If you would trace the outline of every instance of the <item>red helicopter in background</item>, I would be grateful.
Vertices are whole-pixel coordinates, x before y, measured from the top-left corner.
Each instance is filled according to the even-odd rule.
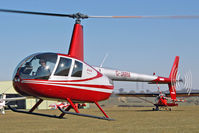
[[[195,18],[199,16],[88,16],[80,13],[74,14],[61,14],[51,13],[35,12],[12,10],[0,9],[0,12],[25,14],[40,15],[62,17],[67,17],[71,18],[76,19],[74,26],[73,32],[69,49],[68,54],[52,53],[38,53],[30,55],[20,62],[15,71],[13,81],[13,86],[18,93],[24,96],[28,97],[32,97],[40,99],[29,111],[25,111],[17,110],[11,107],[9,108],[16,112],[24,113],[47,116],[51,117],[62,118],[65,114],[69,114],[82,116],[95,118],[107,120],[112,120],[105,112],[97,102],[102,101],[108,99],[112,93],[114,88],[113,81],[125,81],[142,82],[146,82],[156,84],[168,84],[172,99],[176,99],[175,83],[179,82],[176,78],[176,74],[178,69],[178,65],[179,57],[177,56],[174,63],[171,73],[169,77],[162,77],[154,75],[148,75],[135,73],[124,71],[102,68],[104,67],[97,67],[88,65],[84,60],[83,27],[80,23],[81,23],[81,19],[94,18]],[[60,108],[61,114],[58,116],[54,116],[43,114],[36,113],[32,112],[46,99],[67,101],[70,104],[65,110]],[[97,107],[101,110],[105,117],[102,117],[80,113],[78,109],[75,105],[75,103],[95,103]],[[70,109],[74,109],[76,112],[69,112]]]
[[[49,105],[50,108],[54,110],[59,108],[64,109],[66,109],[69,105],[70,107],[70,104],[66,102],[61,102],[57,103],[54,103]],[[76,108],[81,109],[79,108],[83,108],[87,105],[85,104],[79,104],[77,103],[75,104]]]
[[[199,93],[197,92],[185,93],[187,92],[176,92],[173,97],[171,96],[171,92],[167,93],[162,93],[160,90],[159,93],[116,93],[117,96],[122,97],[135,97],[142,100],[155,106],[156,107],[151,109],[154,111],[158,111],[163,108],[163,109],[171,111],[172,109],[172,107],[178,106],[178,103],[181,102],[186,102],[186,100],[184,100],[185,97],[195,97],[199,96]],[[156,101],[155,103],[146,99],[142,98],[144,97],[156,97]],[[182,97],[184,99],[179,99],[175,98],[174,97]],[[123,102],[126,102],[126,100],[124,101],[123,99]]]

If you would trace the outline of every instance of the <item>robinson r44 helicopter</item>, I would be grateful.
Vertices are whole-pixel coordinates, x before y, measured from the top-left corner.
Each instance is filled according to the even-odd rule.
[[[83,26],[79,23],[81,23],[81,19],[94,18],[199,18],[198,16],[88,16],[80,13],[74,14],[61,14],[51,13],[35,12],[12,10],[0,9],[0,12],[25,14],[40,15],[62,17],[66,17],[76,19],[71,40],[69,49],[68,54],[52,53],[38,53],[30,55],[20,62],[15,71],[13,81],[13,86],[18,93],[24,96],[37,98],[40,100],[28,111],[23,111],[17,110],[11,107],[9,108],[16,112],[24,113],[47,116],[51,117],[62,118],[66,114],[70,114],[75,115],[95,118],[107,120],[112,120],[104,111],[98,103],[100,101],[108,99],[113,91],[114,88],[113,81],[131,81],[142,82],[168,84],[171,91],[172,91],[171,96],[175,98],[175,84],[171,84],[179,81],[176,80],[176,74],[178,67],[178,61],[174,63],[171,73],[172,76],[168,77],[162,77],[154,75],[150,75],[140,74],[124,71],[108,69],[100,67],[96,67],[88,65],[84,60],[83,39]],[[70,105],[64,110],[60,108],[61,114],[58,116],[54,116],[43,114],[36,113],[32,112],[46,99],[67,101]],[[105,117],[102,117],[80,113],[78,109],[75,105],[75,103],[86,103],[95,103],[97,107],[101,110]],[[75,112],[68,111],[73,108]],[[179,60],[179,56],[175,58]]]

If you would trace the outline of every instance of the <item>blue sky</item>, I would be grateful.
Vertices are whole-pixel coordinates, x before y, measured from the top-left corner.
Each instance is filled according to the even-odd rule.
[[[164,76],[168,76],[176,55],[180,55],[180,69],[184,72],[191,70],[193,77],[193,87],[198,88],[199,84],[198,80],[199,70],[199,59],[199,37],[199,19],[179,19],[177,20],[165,19],[89,19],[81,21],[84,28],[85,60],[88,64],[95,65],[100,65],[101,62],[106,53],[110,53],[104,64],[105,67],[121,69],[139,73],[151,74],[155,71],[157,75]],[[73,28],[74,20],[66,18],[14,14],[0,13],[0,63],[0,80],[11,80],[12,74],[18,63],[24,58],[32,53],[49,51],[54,52],[67,53]],[[118,0],[101,0],[99,1],[95,0],[79,1],[81,0],[71,1],[61,0],[57,1],[53,0],[42,0],[38,1],[34,0],[18,0],[16,1],[10,0],[0,1],[0,8],[5,9],[10,9],[47,12],[60,13],[73,13],[80,12],[89,15],[141,15],[145,16],[156,15],[199,15],[199,1],[175,0],[159,1],[161,0],[128,0],[124,1]],[[123,83],[119,82],[115,84],[117,88],[135,88],[135,83]],[[147,84],[146,88],[150,88]]]

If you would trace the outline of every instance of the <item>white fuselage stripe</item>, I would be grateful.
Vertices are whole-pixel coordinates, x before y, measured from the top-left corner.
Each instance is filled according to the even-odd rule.
[[[98,88],[88,87],[76,86],[70,85],[56,84],[45,82],[47,83],[43,82],[31,81],[25,81],[22,83],[30,83],[35,84],[50,85],[56,86],[67,87],[79,89],[87,90],[101,92],[107,93],[111,93],[114,91],[111,89]]]
[[[82,85],[80,84],[88,85],[92,84],[93,85],[104,85],[106,84],[101,84],[93,82],[91,82],[87,83],[87,81],[83,82],[66,82],[52,81],[42,81],[28,80],[23,80],[22,83],[30,83],[34,82],[35,84],[35,82],[39,83],[43,83],[56,84],[77,84]],[[110,84],[107,84],[107,86],[110,86]]]

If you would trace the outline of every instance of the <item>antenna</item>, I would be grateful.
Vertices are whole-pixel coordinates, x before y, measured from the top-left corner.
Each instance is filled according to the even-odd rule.
[[[105,61],[109,55],[107,52],[104,57],[100,66],[101,67],[103,67],[103,65]]]

